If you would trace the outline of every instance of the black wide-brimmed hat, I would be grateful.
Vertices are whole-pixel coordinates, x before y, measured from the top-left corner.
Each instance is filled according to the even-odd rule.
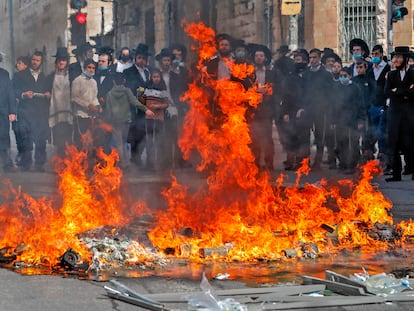
[[[136,49],[134,50],[133,50],[135,55],[137,55],[150,56],[151,54],[149,52],[149,47],[145,44],[139,43]]]
[[[266,64],[269,64],[272,58],[272,54],[270,50],[267,46],[260,44],[253,43],[249,43],[247,46],[247,49],[251,58],[254,59],[256,52],[260,51],[264,53],[266,58],[267,59]]]
[[[56,60],[64,59],[68,60],[69,59],[69,55],[68,51],[66,47],[58,47],[56,52],[55,55],[53,55],[51,56],[56,58]]]
[[[101,55],[104,54],[108,55],[112,55],[114,51],[114,49],[108,46],[103,46],[98,48],[95,54]]]
[[[230,42],[230,45],[233,45],[233,42],[234,38],[228,34],[224,33],[220,33],[222,34],[218,34],[215,36],[215,40],[217,44],[221,41],[224,40],[226,40]]]
[[[363,40],[359,38],[355,38],[351,40],[349,44],[350,53],[352,54],[353,47],[356,46],[360,46],[365,55],[362,56],[367,57],[370,53],[370,51],[368,46],[366,42]]]
[[[281,54],[285,54],[284,55],[290,52],[292,50],[287,46],[289,45],[281,45],[279,48],[278,50],[277,48],[277,52]]]
[[[397,46],[392,53],[394,55],[409,55],[410,53],[410,48],[407,46]]]
[[[72,53],[76,55],[81,55],[87,51],[91,49],[93,49],[97,46],[92,45],[88,42],[86,42],[82,44],[77,46],[73,51],[72,49]]]
[[[159,54],[158,55],[157,54],[155,58],[157,61],[161,61],[163,57],[168,57],[172,59],[174,59],[174,55],[173,55],[171,50],[168,48],[163,48]]]

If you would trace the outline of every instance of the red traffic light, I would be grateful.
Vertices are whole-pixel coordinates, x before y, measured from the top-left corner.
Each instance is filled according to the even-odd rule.
[[[76,17],[76,21],[80,24],[85,24],[87,21],[87,14],[79,12],[78,14],[77,12],[75,19]]]

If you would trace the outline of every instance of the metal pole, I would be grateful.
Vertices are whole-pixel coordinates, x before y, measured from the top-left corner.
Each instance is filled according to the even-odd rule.
[[[296,50],[298,47],[298,16],[296,15],[289,15],[289,48],[292,50]]]
[[[101,7],[101,29],[100,44],[101,48],[103,45],[104,30],[105,22],[104,11],[104,7]]]
[[[14,70],[15,53],[14,38],[14,18],[13,0],[8,0],[9,21],[9,29],[10,59],[10,75],[13,76]]]
[[[392,0],[388,0],[387,22],[388,36],[388,56],[390,57],[391,54],[393,50],[393,32],[392,13]]]
[[[114,39],[113,46],[115,51],[119,50],[118,49],[118,11],[118,2],[119,1],[115,0],[113,2],[113,23]]]

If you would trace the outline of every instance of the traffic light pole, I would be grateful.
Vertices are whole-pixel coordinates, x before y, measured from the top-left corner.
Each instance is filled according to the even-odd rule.
[[[9,34],[10,54],[10,72],[11,76],[13,75],[14,71],[15,53],[14,38],[14,17],[13,0],[8,0],[9,20]]]
[[[392,16],[393,12],[392,7],[392,0],[388,0],[388,4],[387,21],[388,39],[388,48],[387,50],[389,58],[393,50],[393,27]]]

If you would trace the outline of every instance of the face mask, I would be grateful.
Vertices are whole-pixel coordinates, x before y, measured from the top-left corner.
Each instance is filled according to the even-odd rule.
[[[184,67],[184,63],[177,59],[175,59],[172,61],[175,66],[177,66]]]
[[[101,66],[100,65],[99,70],[102,71],[108,70],[108,67],[106,66]]]
[[[377,64],[381,62],[381,58],[379,57],[373,57],[372,59],[372,63]]]
[[[349,78],[347,77],[339,77],[339,80],[341,84],[346,85],[349,83]]]
[[[355,59],[359,59],[363,56],[361,54],[355,53],[357,54],[353,54],[353,59],[357,60]]]
[[[84,71],[83,73],[86,77],[90,79],[91,78],[93,77],[93,74],[89,73],[88,71]]]
[[[122,54],[121,59],[123,62],[128,62],[130,58],[129,55],[123,55]]]
[[[244,51],[238,51],[235,55],[236,58],[239,59],[243,59],[245,56],[246,55]]]
[[[320,64],[320,62],[313,62],[309,65],[313,68],[315,68],[319,66]]]
[[[307,65],[306,63],[295,63],[295,67],[297,71],[302,71],[306,69]]]

